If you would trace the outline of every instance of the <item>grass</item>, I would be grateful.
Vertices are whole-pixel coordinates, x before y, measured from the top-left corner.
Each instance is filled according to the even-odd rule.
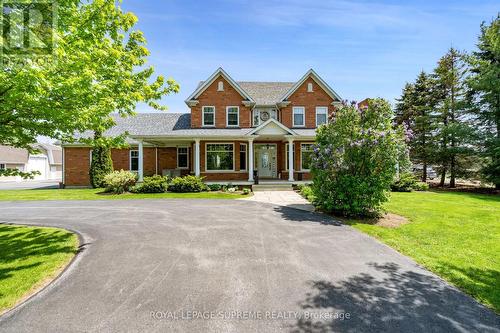
[[[17,226],[0,224],[0,313],[12,307],[54,278],[69,262],[76,253],[78,245],[78,239],[76,235],[65,230],[49,228]]]
[[[354,221],[349,222],[354,227],[380,240],[408,256],[497,312],[500,312],[500,196],[452,192],[413,192],[411,193],[392,193],[391,200],[384,206],[388,211],[408,218],[412,222],[396,228],[387,228]]]
[[[219,192],[180,193],[141,193],[139,194],[127,193],[119,195],[102,193],[103,189],[29,189],[27,190],[0,190],[0,201],[36,200],[102,200],[131,199],[150,199],[173,198],[198,199],[235,199],[245,197],[245,195],[239,193]]]

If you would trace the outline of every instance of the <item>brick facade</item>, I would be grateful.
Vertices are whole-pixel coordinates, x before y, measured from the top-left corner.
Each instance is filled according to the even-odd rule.
[[[330,117],[334,113],[334,108],[331,104],[334,100],[310,77],[287,99],[291,102],[288,106],[281,108],[281,122],[286,126],[293,129],[293,122],[292,118],[293,112],[293,107],[301,106],[305,108],[305,128],[316,128],[316,107],[328,107],[328,113]],[[308,93],[307,89],[308,83],[312,83],[313,91]]]
[[[215,128],[226,128],[226,106],[239,106],[239,128],[251,127],[251,108],[244,106],[241,102],[246,98],[237,93],[239,92],[220,75],[213,83],[206,88],[197,99],[200,102],[195,106],[191,108],[191,128],[199,128],[203,127],[202,120],[202,110],[203,106],[215,106]],[[218,91],[218,82],[222,81],[224,90],[222,91]]]

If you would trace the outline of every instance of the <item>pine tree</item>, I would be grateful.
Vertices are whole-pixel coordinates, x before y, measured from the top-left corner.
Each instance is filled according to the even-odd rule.
[[[490,25],[482,24],[478,45],[478,50],[469,59],[472,74],[467,81],[469,89],[469,94],[473,104],[477,107],[473,108],[479,124],[478,130],[483,137],[483,150],[487,159],[487,163],[482,171],[485,178],[495,184],[496,189],[500,189],[500,13]]]
[[[467,67],[464,58],[464,54],[451,47],[448,52],[438,61],[438,65],[433,74],[434,94],[438,115],[438,119],[436,137],[439,143],[439,152],[436,156],[436,162],[439,163],[441,175],[440,185],[444,186],[445,179],[448,169],[450,174],[450,187],[455,187],[457,176],[466,175],[470,165],[470,160],[474,153],[473,147],[474,139],[474,131],[470,123],[470,117],[468,114],[465,80],[467,71]],[[469,164],[460,163],[467,160]]]
[[[413,136],[409,143],[410,151],[410,158],[414,163],[422,164],[422,181],[427,181],[427,167],[434,161],[436,147],[434,134],[436,126],[435,122],[434,101],[431,77],[423,71],[418,76],[415,83],[405,85],[402,95],[396,106],[396,122],[402,124],[404,123],[413,134]]]

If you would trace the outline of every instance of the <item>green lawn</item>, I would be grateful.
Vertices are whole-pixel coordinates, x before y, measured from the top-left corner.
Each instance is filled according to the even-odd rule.
[[[407,217],[412,222],[396,228],[387,228],[373,225],[351,222],[354,227],[379,239],[402,253],[411,257],[421,264],[496,311],[500,313],[500,196],[470,194],[466,193],[434,192],[415,192],[411,193],[392,193],[391,201],[384,206],[390,212]]]
[[[176,198],[197,199],[201,198],[206,199],[233,199],[245,197],[246,196],[238,193],[220,192],[181,193],[165,193],[137,194],[127,193],[118,195],[102,193],[103,189],[31,189],[27,190],[0,190],[0,201],[21,200],[85,200],[118,199],[149,199],[172,198]]]
[[[13,306],[22,299],[52,279],[66,266],[76,253],[79,242],[77,236],[67,231],[61,229],[4,225],[0,224],[0,313]]]

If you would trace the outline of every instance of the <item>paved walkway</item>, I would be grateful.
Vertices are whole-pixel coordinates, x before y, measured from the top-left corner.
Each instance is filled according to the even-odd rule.
[[[280,206],[293,208],[313,212],[315,208],[308,201],[295,191],[257,191],[253,192],[253,196],[246,198],[240,200],[246,200],[267,203],[269,203]]]

